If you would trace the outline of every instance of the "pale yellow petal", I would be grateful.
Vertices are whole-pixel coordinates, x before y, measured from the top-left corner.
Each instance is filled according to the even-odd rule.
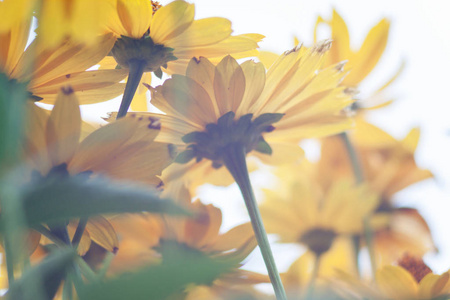
[[[104,217],[99,216],[89,219],[86,225],[86,230],[93,241],[108,251],[112,252],[116,252],[119,246],[119,242],[115,231],[111,224]]]
[[[117,13],[122,24],[126,31],[128,37],[132,37],[138,39],[142,37],[146,32],[149,29],[152,18],[153,10],[152,6],[152,2],[147,0],[135,0],[131,1],[123,0],[117,0]]]
[[[397,266],[386,266],[376,272],[376,281],[379,288],[386,298],[390,298],[395,299],[402,300],[417,299],[418,285],[415,280],[410,273],[401,267]]]
[[[62,163],[68,163],[73,156],[77,149],[79,142],[81,130],[81,116],[78,101],[73,91],[69,86],[61,89],[51,114],[48,120],[46,131],[46,137],[50,160],[51,160],[54,167]]]
[[[192,23],[194,19],[195,10],[195,6],[184,1],[177,0],[163,6],[159,9],[157,11],[153,17],[150,29],[150,35],[154,42],[160,44],[164,45],[166,41],[184,32]]]
[[[244,62],[241,66],[245,79],[245,92],[242,98],[242,102],[241,103],[236,111],[236,116],[239,117],[246,114],[250,111],[250,107],[256,102],[262,92],[264,88],[265,82],[265,75],[266,77],[264,66],[260,63],[255,63],[251,60]]]

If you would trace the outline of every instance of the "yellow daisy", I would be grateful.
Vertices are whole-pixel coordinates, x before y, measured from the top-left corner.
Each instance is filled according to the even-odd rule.
[[[346,288],[354,294],[346,299],[356,299],[405,300],[416,299],[420,300],[433,299],[448,299],[450,292],[450,273],[446,272],[441,275],[433,274],[432,270],[420,259],[406,255],[399,261],[398,266],[385,266],[377,271],[374,285],[370,285],[360,281],[344,273],[339,274],[340,279],[346,283]]]
[[[95,103],[113,98],[121,94],[124,87],[120,82],[126,75],[126,70],[99,70],[85,71],[96,64],[109,53],[114,44],[115,39],[111,34],[102,36],[93,46],[86,46],[69,39],[65,39],[54,48],[48,48],[39,37],[27,47],[31,23],[31,18],[12,26],[7,32],[0,32],[0,72],[4,73],[12,80],[16,80],[20,82],[28,82],[28,89],[31,99],[40,100],[44,103],[53,104],[60,88],[69,84],[75,89],[81,104]]]
[[[324,67],[333,65],[346,60],[345,70],[350,71],[341,84],[352,89],[356,89],[359,85],[372,71],[376,66],[385,50],[388,39],[390,27],[390,23],[388,19],[384,18],[377,23],[368,33],[364,41],[359,49],[353,49],[350,45],[350,35],[346,23],[336,10],[333,11],[331,19],[327,20],[318,16],[314,30],[314,43],[316,43],[318,30],[321,25],[326,25],[331,31],[330,39],[333,39],[333,44],[329,52],[325,57]],[[390,103],[392,100],[386,100],[382,93],[402,72],[404,66],[403,63],[392,78],[391,78],[369,97],[363,100],[363,103],[358,102],[354,103],[359,106],[375,108],[384,106]],[[260,58],[263,63],[268,67],[274,62],[276,55],[272,53],[261,51]],[[295,37],[294,45],[299,44],[299,40]]]
[[[381,220],[375,228],[374,242],[375,256],[380,264],[390,263],[405,251],[421,256],[428,252],[436,249],[428,225],[418,211],[410,208],[399,208],[395,206],[392,199],[396,193],[413,184],[432,177],[431,171],[417,167],[414,157],[414,153],[419,141],[420,131],[414,128],[405,138],[398,140],[379,128],[358,118],[354,129],[350,134],[350,140],[354,144],[358,159],[361,164],[364,179],[371,189],[380,196],[381,201],[377,209],[375,218]],[[345,145],[342,139],[337,136],[323,139],[321,157],[313,175],[324,189],[330,188],[336,180],[352,180],[354,176],[351,162]]]
[[[201,299],[205,295],[215,295],[232,292],[236,289],[245,288],[257,283],[268,282],[268,277],[260,274],[240,269],[243,261],[257,245],[250,223],[246,223],[233,228],[225,233],[218,233],[222,223],[222,214],[220,210],[212,205],[206,205],[197,200],[191,203],[191,197],[188,191],[184,186],[179,184],[174,185],[168,184],[162,195],[175,199],[178,203],[196,212],[197,217],[183,219],[166,216],[162,217],[150,214],[132,215],[120,215],[110,220],[119,236],[121,247],[114,259],[109,270],[111,274],[127,271],[146,263],[150,264],[159,262],[159,257],[155,249],[166,243],[175,243],[176,247],[189,251],[200,251],[204,255],[230,263],[230,269],[216,278],[211,278],[209,282],[199,286],[195,285],[187,287],[185,291],[179,295],[180,299]]]
[[[163,6],[156,2],[148,0],[129,1],[121,0],[111,0],[108,13],[109,19],[106,25],[106,30],[115,34],[117,38],[112,54],[117,62],[121,67],[129,69],[130,76],[119,113],[119,117],[125,115],[144,72],[153,72],[161,79],[163,67],[165,73],[172,74],[176,73],[183,74],[191,58],[201,56],[208,57],[216,63],[226,55],[231,54],[241,57],[248,57],[256,54],[257,43],[264,37],[258,34],[247,34],[232,36],[231,21],[219,17],[194,20],[195,12],[195,5],[179,0],[175,1]],[[145,93],[140,92],[136,101],[140,102],[132,108],[146,110]],[[150,77],[146,77],[147,83]]]
[[[160,123],[156,118],[142,118],[132,117],[109,124],[95,131],[80,141],[81,125],[81,118],[78,101],[71,87],[67,87],[62,89],[58,96],[51,114],[31,103],[28,104],[28,115],[25,138],[23,149],[25,160],[30,171],[30,180],[46,180],[46,178],[76,175],[93,176],[105,175],[114,179],[131,180],[155,186],[161,185],[161,180],[157,177],[161,172],[173,159],[170,145],[153,142],[159,131]],[[89,220],[86,233],[89,238],[82,239],[82,243],[87,242],[79,248],[80,252],[87,251],[91,239],[109,251],[114,251],[118,247],[114,231],[109,223],[104,219],[100,217]],[[73,235],[77,224],[69,225],[69,234]]]
[[[307,174],[297,167],[296,169],[292,168],[285,168],[280,178],[286,178],[288,183],[279,185],[276,191],[270,190],[265,190],[265,200],[260,207],[263,218],[269,233],[278,234],[281,243],[298,243],[307,246],[309,250],[319,256],[329,250],[335,238],[340,235],[348,236],[363,233],[363,220],[372,213],[378,203],[377,196],[368,190],[367,186],[354,186],[348,181],[336,181],[329,190],[324,190]],[[288,178],[296,178],[291,183]]]

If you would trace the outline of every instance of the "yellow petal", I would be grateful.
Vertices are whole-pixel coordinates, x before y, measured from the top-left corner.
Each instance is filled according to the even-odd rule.
[[[14,68],[18,62],[25,49],[27,43],[30,30],[31,19],[12,26],[10,30],[3,33],[0,32],[0,68],[2,72],[7,74],[7,75],[11,74]]]
[[[327,55],[331,58],[330,64],[334,64],[350,58],[351,51],[350,50],[350,42],[349,33],[345,22],[342,18],[337,12],[336,10],[333,10],[333,15],[331,20],[329,23],[332,31],[332,35],[331,37],[333,41],[331,49]]]
[[[223,115],[230,111],[236,112],[241,102],[244,95],[246,83],[245,82],[245,77],[241,66],[231,56],[227,56],[216,67],[214,79],[214,88],[215,96],[219,109],[220,115]]]
[[[213,249],[220,252],[225,251],[232,249],[241,247],[254,235],[251,223],[245,223],[232,228],[228,231],[220,236],[217,241],[213,246]]]
[[[417,147],[420,137],[420,129],[418,128],[415,128],[411,129],[407,136],[403,139],[402,143],[403,147],[411,153],[414,153]]]
[[[245,62],[241,66],[245,79],[245,92],[242,98],[242,102],[241,103],[236,111],[236,116],[239,117],[246,114],[250,111],[250,107],[256,102],[262,92],[264,88],[265,82],[265,70],[263,64],[259,63],[255,63],[250,60]]]
[[[349,62],[348,67],[351,71],[349,75],[344,80],[344,84],[352,86],[355,86],[371,72],[376,65],[384,51],[387,43],[390,24],[387,19],[383,19],[374,27],[370,30],[366,38],[359,51],[355,55],[353,59]]]
[[[220,18],[217,17],[213,18],[207,18],[193,21],[191,25],[181,34],[167,40],[164,45],[173,48],[183,47],[181,48],[191,47],[204,46],[217,43],[221,41],[230,36],[231,32],[231,22],[224,18]]]
[[[443,291],[444,287],[446,286],[449,281],[450,276],[448,272],[441,275],[432,274],[432,273],[428,274],[420,281],[419,286],[419,291],[418,296],[419,294],[420,299],[432,299],[441,295],[447,291]]]
[[[401,267],[397,266],[386,266],[376,272],[376,281],[379,288],[386,298],[399,299],[399,300],[416,299],[417,292],[418,286],[415,280],[410,273]]]
[[[89,219],[86,225],[86,229],[90,236],[92,240],[102,247],[108,251],[112,252],[116,252],[119,246],[118,238],[114,229],[110,223],[104,218],[98,215],[97,217]]]
[[[166,5],[165,5],[158,9],[152,19],[150,30],[150,35],[154,42],[160,44],[164,45],[167,40],[171,39],[185,31],[192,23],[194,19],[195,10],[195,6],[184,1],[174,1]]]
[[[152,2],[147,0],[135,0],[131,1],[123,0],[117,0],[117,13],[124,29],[126,30],[127,36],[132,37],[138,39],[142,37],[146,32],[149,29],[152,18],[153,13]]]
[[[7,31],[11,29],[13,26],[17,26],[17,24],[31,18],[33,9],[36,3],[36,0],[5,0],[0,2],[0,20],[3,20],[0,23],[0,35]]]
[[[266,69],[269,69],[276,60],[278,59],[279,55],[272,52],[266,51],[259,51],[258,56],[259,61],[263,64]]]
[[[77,149],[79,142],[81,130],[81,116],[78,101],[71,88],[67,87],[68,88],[62,88],[60,92],[47,124],[46,133],[46,137],[50,160],[54,167],[62,163],[68,163],[73,156]]]

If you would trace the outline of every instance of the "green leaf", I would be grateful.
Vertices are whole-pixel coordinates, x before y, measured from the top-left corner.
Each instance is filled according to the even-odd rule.
[[[257,151],[261,153],[270,155],[272,154],[272,150],[270,146],[264,139],[265,138],[260,137],[258,141],[258,143],[255,149],[255,151]]]
[[[184,164],[189,162],[190,161],[195,157],[195,153],[194,150],[190,149],[188,149],[184,151],[180,153],[179,153],[175,160],[176,163]]]
[[[284,115],[285,114],[277,113],[266,113],[257,117],[253,122],[253,126],[254,126],[263,130],[264,128],[273,124],[281,120],[281,119]]]
[[[222,261],[216,258],[212,258],[197,250],[188,248],[187,246],[178,244],[175,242],[164,242],[160,250],[162,254],[162,263],[144,268],[136,272],[122,275],[106,282],[93,284],[88,286],[85,291],[80,293],[80,300],[106,299],[111,300],[134,299],[132,300],[164,299],[175,293],[183,293],[184,288],[189,284],[208,285],[221,275],[238,266],[228,261]]]
[[[53,299],[69,267],[71,267],[75,257],[76,257],[76,252],[72,249],[68,248],[66,249],[56,251],[50,254],[39,264],[25,271],[21,278],[13,283],[6,295],[7,299],[40,300]]]
[[[28,94],[25,83],[19,83],[15,80],[11,80],[4,74],[0,72],[0,170],[4,170],[6,165],[11,165],[17,158],[18,149],[22,139],[23,131],[23,117],[25,104]]]
[[[161,79],[163,74],[162,70],[160,69],[162,68],[159,68],[155,70],[154,73],[157,78]]]
[[[78,176],[64,178],[59,178],[52,180],[44,180],[31,185],[26,190],[23,197],[24,201],[23,205],[27,224],[31,227],[35,225],[43,223],[52,224],[60,224],[68,221],[72,219],[85,218],[101,214],[124,213],[130,213],[146,211],[150,212],[183,215],[189,215],[189,212],[168,199],[160,199],[154,191],[134,186],[132,187],[122,184],[113,183],[105,179],[88,179]]]

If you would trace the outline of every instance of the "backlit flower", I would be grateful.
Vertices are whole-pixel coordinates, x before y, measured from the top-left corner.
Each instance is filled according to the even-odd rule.
[[[153,104],[167,115],[157,115],[161,118],[162,128],[158,140],[178,145],[187,150],[178,156],[177,161],[187,163],[193,168],[204,168],[204,164],[211,164],[216,169],[223,164],[221,154],[228,146],[238,144],[244,147],[246,153],[257,154],[264,161],[279,163],[296,160],[303,153],[297,144],[301,139],[316,136],[323,136],[339,132],[351,126],[351,121],[341,110],[353,101],[344,92],[344,88],[336,88],[342,78],[341,67],[332,66],[320,72],[316,72],[329,45],[326,43],[309,50],[297,48],[283,54],[267,73],[261,63],[248,61],[240,65],[231,56],[225,57],[216,67],[205,58],[191,60],[185,75],[175,75],[161,86],[151,88]],[[139,113],[143,116],[155,114],[147,113]],[[190,160],[195,157],[196,162]]]
[[[88,104],[108,100],[123,93],[124,84],[119,83],[126,75],[125,70],[99,70],[85,71],[99,62],[112,49],[115,39],[111,34],[102,36],[95,44],[89,46],[81,44],[69,39],[65,39],[59,43],[57,48],[48,48],[39,37],[27,47],[31,23],[31,18],[16,24],[8,31],[0,33],[0,43],[2,50],[0,54],[0,72],[4,73],[12,80],[16,80],[20,82],[29,82],[27,87],[31,99],[53,104],[60,88],[67,85],[71,85],[75,89],[81,104]]]
[[[257,283],[268,282],[268,277],[260,274],[240,269],[243,261],[257,245],[250,223],[246,223],[235,227],[225,233],[218,233],[222,223],[222,214],[220,210],[212,205],[206,205],[197,200],[191,203],[191,197],[187,189],[183,186],[178,184],[174,185],[170,184],[164,188],[163,196],[171,198],[195,212],[198,217],[192,218],[178,218],[166,216],[158,216],[149,214],[135,215],[120,215],[110,220],[119,236],[121,247],[113,261],[109,270],[111,274],[127,271],[142,265],[158,263],[160,259],[157,252],[158,247],[168,243],[185,251],[199,251],[203,255],[226,262],[231,266],[227,271],[216,278],[212,278],[203,285],[196,285],[188,286],[184,292],[179,295],[181,299],[222,299],[220,298],[203,298],[207,295],[213,297],[239,291],[241,288],[246,289]]]
[[[155,143],[154,139],[159,131],[160,125],[158,120],[154,118],[128,118],[107,125],[95,131],[80,141],[81,127],[82,123],[78,102],[70,86],[62,89],[50,114],[32,103],[28,103],[28,116],[25,139],[23,150],[27,166],[30,170],[30,179],[38,182],[50,178],[59,178],[67,176],[107,176],[113,179],[124,180],[131,180],[156,187],[161,184],[161,180],[157,177],[161,172],[172,160],[171,148],[167,144]],[[112,251],[118,246],[114,231],[107,221],[100,217],[89,221],[87,227],[87,233],[98,233],[90,237],[96,242],[107,250]],[[79,250],[89,248],[90,239],[85,239],[87,246],[81,245]],[[74,223],[72,229],[77,227]]]
[[[354,278],[344,273],[339,274],[340,279],[347,284],[345,288],[354,293],[346,299],[379,299],[402,300],[419,299],[423,300],[430,299],[447,299],[450,292],[450,273],[446,272],[440,275],[434,274],[430,268],[424,264],[423,260],[407,255],[400,260],[396,266],[392,265],[383,267],[376,272],[376,276],[374,284],[368,284]]]

